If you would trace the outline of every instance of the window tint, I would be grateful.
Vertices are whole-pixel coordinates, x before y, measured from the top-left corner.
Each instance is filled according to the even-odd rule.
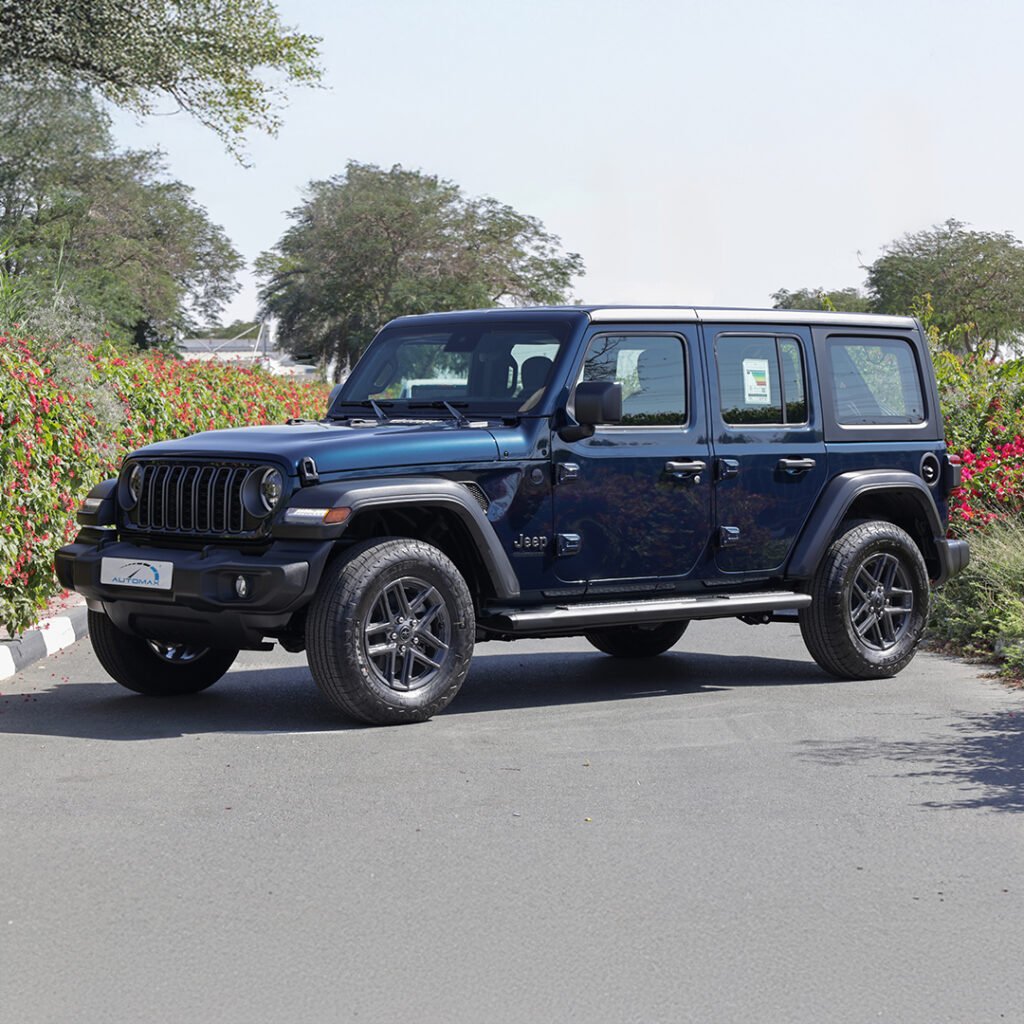
[[[685,362],[682,338],[666,336],[622,336],[602,335],[590,341],[579,381],[612,381],[620,383],[623,389],[623,425],[683,425],[687,420]]]
[[[924,421],[924,403],[916,359],[909,343],[901,339],[844,338],[830,340],[833,395],[838,423],[863,424],[919,423]]]
[[[717,338],[716,355],[722,419],[728,424],[780,425],[807,422],[807,408],[803,354],[799,342],[789,337],[729,335]]]

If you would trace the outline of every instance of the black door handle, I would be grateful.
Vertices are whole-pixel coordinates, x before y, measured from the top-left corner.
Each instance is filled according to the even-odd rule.
[[[781,458],[777,464],[777,469],[792,475],[805,473],[815,468],[816,464],[816,460],[812,458]]]

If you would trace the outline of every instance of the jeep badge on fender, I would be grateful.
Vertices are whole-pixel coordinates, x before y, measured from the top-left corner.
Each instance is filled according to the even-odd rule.
[[[655,656],[676,644],[692,619],[735,617],[748,624],[797,620],[812,657],[840,679],[893,677],[913,658],[927,620],[930,591],[968,563],[967,544],[946,538],[949,494],[959,484],[959,462],[947,454],[928,344],[915,318],[819,312],[698,308],[567,307],[489,310],[400,318],[382,328],[318,422],[215,431],[148,446],[126,457],[118,477],[95,486],[77,515],[81,532],[56,555],[59,580],[87,597],[91,640],[103,667],[123,686],[147,695],[195,693],[217,682],[242,649],[307,650],[313,680],[341,713],[360,721],[383,724],[426,720],[449,705],[465,679],[475,644],[486,640],[583,635],[600,651],[626,658]]]

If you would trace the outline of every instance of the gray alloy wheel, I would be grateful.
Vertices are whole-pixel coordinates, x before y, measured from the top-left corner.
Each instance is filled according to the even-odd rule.
[[[845,679],[886,678],[899,672],[913,659],[927,623],[930,592],[928,575],[923,556],[913,539],[902,529],[889,521],[852,522],[832,543],[811,581],[812,604],[800,613],[801,632],[812,658],[826,671]]]
[[[189,646],[181,643],[164,643],[153,640],[146,641],[152,650],[161,660],[174,665],[183,665],[192,663],[203,657],[208,652],[210,648]]]
[[[850,621],[856,635],[867,646],[882,653],[896,647],[912,624],[914,605],[914,594],[908,569],[896,554],[889,552],[881,552],[869,557],[861,563],[850,588]]]
[[[451,614],[438,588],[425,580],[412,576],[404,576],[387,584],[373,603],[363,625],[363,650],[370,667],[380,681],[393,690],[408,692],[428,686],[445,670],[445,664],[449,656],[452,631]]]
[[[419,540],[403,538],[374,539],[352,547],[327,568],[309,610],[305,629],[311,674],[324,696],[347,717],[372,724],[395,724],[427,720],[447,706],[456,695],[467,674],[475,640],[475,609],[467,584],[454,563],[439,549]]]

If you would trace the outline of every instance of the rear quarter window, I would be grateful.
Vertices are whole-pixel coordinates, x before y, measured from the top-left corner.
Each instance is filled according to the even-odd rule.
[[[829,342],[832,394],[837,422],[844,425],[887,424],[917,424],[925,421],[925,407],[920,369],[911,343],[899,338],[833,337]]]

